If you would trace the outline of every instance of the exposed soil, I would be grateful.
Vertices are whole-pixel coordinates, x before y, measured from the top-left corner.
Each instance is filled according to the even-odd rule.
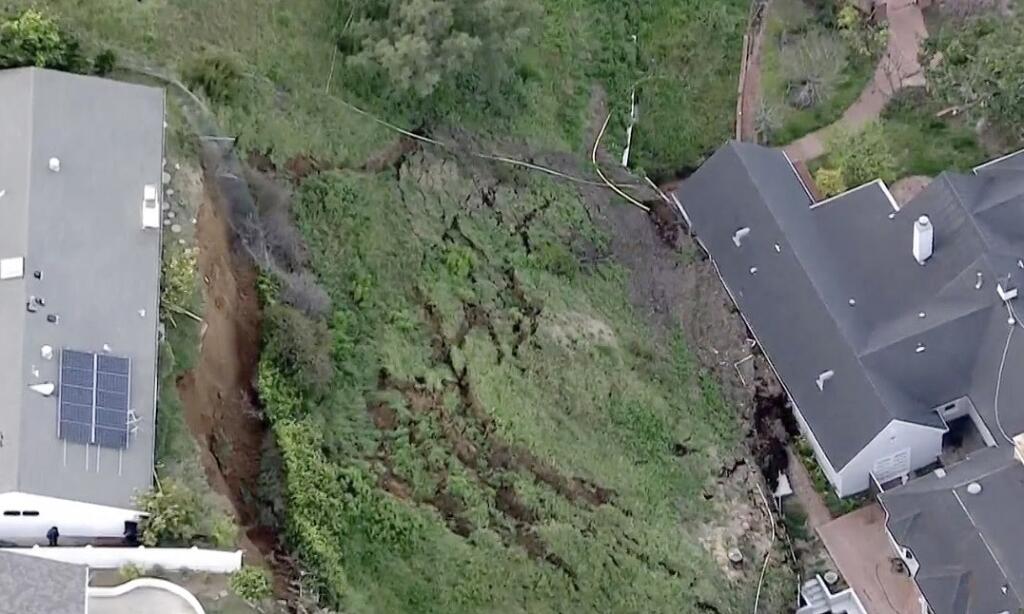
[[[201,338],[200,357],[195,369],[180,376],[177,383],[189,428],[200,444],[203,465],[214,489],[231,500],[245,535],[242,544],[249,562],[266,561],[274,571],[278,593],[283,595],[288,591],[291,574],[287,561],[279,555],[280,544],[275,528],[266,524],[260,513],[258,490],[264,446],[269,435],[261,416],[253,383],[259,358],[260,312],[255,286],[257,274],[253,266],[236,252],[232,234],[219,206],[216,195],[207,189],[198,216],[198,259],[206,307]]]

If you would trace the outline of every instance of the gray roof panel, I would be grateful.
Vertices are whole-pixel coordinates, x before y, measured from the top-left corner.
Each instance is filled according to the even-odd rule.
[[[159,282],[160,230],[142,230],[141,211],[144,185],[161,185],[164,109],[163,90],[95,78],[37,69],[0,71],[0,175],[5,223],[0,229],[0,257],[24,256],[26,277],[16,282],[0,281],[0,363],[9,366],[0,372],[0,429],[4,434],[4,446],[0,448],[0,491],[18,491],[128,508],[136,492],[149,486],[153,464]],[[104,346],[132,359],[131,407],[140,421],[127,449],[120,451],[58,440],[57,395],[47,398],[28,390],[30,383],[59,381],[57,354],[63,348],[103,354]],[[43,297],[46,305],[29,314],[24,306],[31,296]],[[40,349],[46,344],[54,348],[54,360],[43,360]],[[60,172],[49,171],[49,158],[60,159]],[[60,316],[56,324],[46,321],[49,314]]]
[[[29,555],[0,551],[0,611],[19,614],[86,614],[88,571],[86,566],[54,561]]]

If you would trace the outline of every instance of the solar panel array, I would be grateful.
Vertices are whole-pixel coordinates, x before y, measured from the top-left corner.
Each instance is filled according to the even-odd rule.
[[[128,358],[65,349],[61,351],[59,437],[72,442],[114,448],[127,448],[128,436],[130,373],[130,362]]]

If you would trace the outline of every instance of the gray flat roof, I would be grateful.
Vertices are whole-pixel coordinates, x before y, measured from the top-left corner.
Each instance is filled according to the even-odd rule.
[[[141,210],[145,184],[160,190],[163,153],[164,92],[160,89],[39,69],[0,71],[0,207],[4,222],[0,227],[0,258],[24,258],[24,278],[0,280],[0,458],[0,492],[16,491],[129,508],[135,492],[150,486],[153,468],[160,255],[160,229],[142,230]],[[74,443],[58,438],[58,392],[48,398],[28,389],[31,384],[60,381],[59,362],[62,348],[104,354],[131,358],[130,408],[137,419],[126,450]],[[25,306],[36,296],[46,303],[31,314]],[[60,159],[60,172],[50,171],[50,158]],[[53,359],[42,357],[42,346],[53,347]],[[59,317],[55,324],[46,319],[51,314]]]
[[[87,566],[54,561],[36,557],[0,551],[0,612],[23,614],[85,614],[88,571]]]
[[[968,395],[995,435],[999,423],[1012,435],[1024,430],[1024,407],[1004,401],[1000,421],[995,419],[994,385],[1008,330],[1006,309],[995,289],[998,281],[1024,289],[1024,179],[1013,158],[970,175],[943,173],[909,204],[898,209],[882,183],[871,183],[814,206],[783,152],[731,141],[680,186],[678,193],[699,238],[710,252],[724,280],[832,465],[839,470],[893,419],[945,428],[934,408]],[[920,215],[928,215],[934,227],[934,254],[923,267],[911,255],[913,224]],[[1007,363],[1011,373],[1024,372],[1024,330],[1008,350]],[[1024,378],[1006,378],[1000,395],[1004,400],[1024,396]],[[734,232],[743,227],[751,229],[738,247],[733,243]],[[820,391],[815,381],[825,370],[835,372]]]

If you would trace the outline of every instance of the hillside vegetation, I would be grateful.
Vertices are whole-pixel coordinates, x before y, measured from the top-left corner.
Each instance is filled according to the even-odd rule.
[[[346,100],[401,126],[472,148],[561,161],[563,169],[579,174],[603,93],[613,114],[609,148],[620,147],[634,86],[641,104],[633,162],[655,177],[693,166],[730,134],[738,63],[747,10],[745,0],[658,0],[654,1],[538,0],[520,13],[502,0],[483,3],[509,18],[507,25],[464,14],[474,2],[409,2],[423,13],[399,18],[390,1],[169,0],[146,2],[50,0],[41,4],[80,37],[88,54],[110,47],[124,67],[150,67],[175,73],[207,100],[244,154],[256,153],[268,175],[293,184],[289,211],[302,237],[277,233],[293,276],[261,278],[264,345],[257,386],[281,457],[284,481],[273,490],[285,544],[323,605],[351,612],[739,612],[751,609],[767,539],[755,528],[725,544],[715,529],[731,519],[730,499],[716,491],[723,464],[741,456],[744,427],[715,382],[692,358],[681,333],[652,326],[629,302],[628,269],[616,261],[594,207],[574,185],[409,143],[339,101]],[[793,591],[788,571],[773,564],[761,600],[762,611],[783,611]],[[737,571],[722,560],[723,547],[739,547],[749,562]],[[515,28],[515,40],[482,33],[506,25]],[[188,129],[171,107],[171,131]],[[479,62],[484,50],[500,53],[500,61]],[[296,278],[309,283],[308,293],[297,292]]]

